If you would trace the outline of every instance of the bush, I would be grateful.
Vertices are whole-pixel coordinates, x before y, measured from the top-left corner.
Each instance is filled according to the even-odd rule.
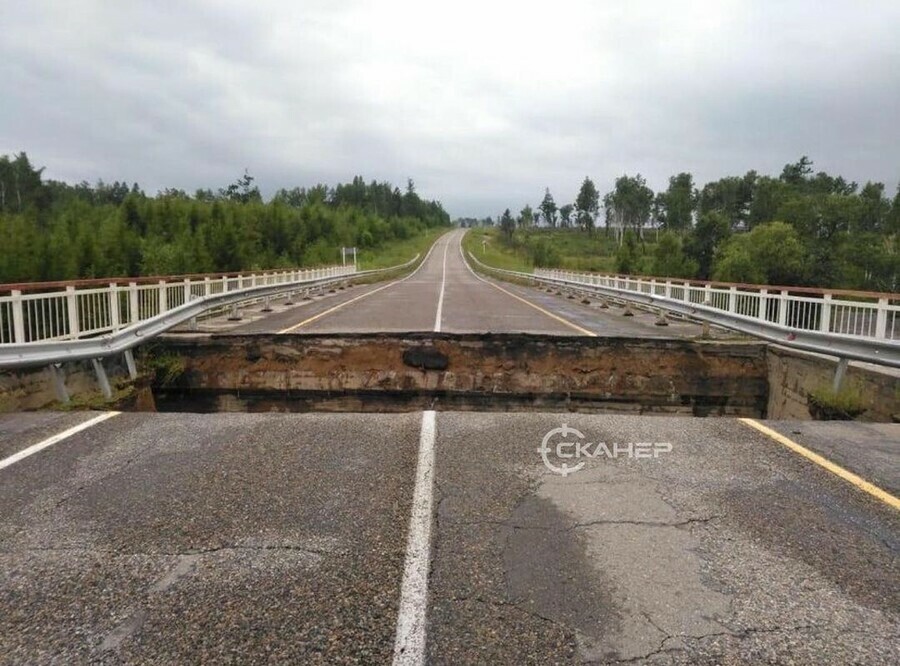
[[[866,411],[865,402],[859,389],[855,387],[844,387],[836,392],[830,387],[820,387],[809,392],[808,397],[808,405],[810,413],[815,420],[852,420],[859,416]]]

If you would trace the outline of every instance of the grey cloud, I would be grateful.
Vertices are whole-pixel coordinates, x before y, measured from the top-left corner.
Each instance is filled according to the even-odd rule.
[[[402,185],[410,175],[425,195],[442,199],[452,215],[484,215],[537,202],[548,185],[560,203],[572,199],[585,174],[604,192],[619,174],[642,172],[657,189],[676,171],[691,170],[699,182],[752,169],[769,173],[807,153],[819,167],[859,181],[882,180],[892,189],[899,175],[900,66],[895,37],[900,31],[900,10],[894,2],[870,2],[863,7],[816,2],[705,2],[677,6],[667,2],[558,2],[553,5],[458,3],[439,12],[414,2],[142,2],[120,3],[74,0],[65,4],[35,1],[6,8],[0,43],[0,79],[5,83],[0,112],[0,152],[25,150],[55,178],[139,181],[149,191],[169,186],[187,189],[224,186],[248,167],[268,193],[278,187],[345,180],[357,174]]]

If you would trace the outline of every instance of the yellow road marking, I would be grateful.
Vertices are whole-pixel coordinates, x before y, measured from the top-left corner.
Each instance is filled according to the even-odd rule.
[[[426,255],[413,272],[406,276],[370,291],[336,305],[331,308],[287,328],[278,331],[278,334],[283,334],[291,332],[319,319],[347,305],[404,281],[416,275],[425,264],[430,256],[433,249],[439,241],[448,235],[444,234],[433,242]]]
[[[867,493],[896,509],[900,510],[900,499],[851,472],[839,466],[822,456],[804,447],[781,434],[751,418],[741,418],[740,421],[766,435],[823,468],[845,480]]]
[[[545,309],[521,297],[478,275],[470,265],[465,256],[462,246],[462,237],[460,237],[460,242],[459,246],[460,254],[464,264],[472,274],[477,279],[493,287],[549,317],[587,336],[593,337],[597,337],[597,333],[591,331],[569,321],[564,318],[552,313]]]
[[[511,292],[488,280],[483,280],[488,284],[508,295],[529,306],[549,317],[587,336],[597,337],[597,333],[591,331],[569,321],[564,318],[552,313],[545,309]]]
[[[338,304],[320,313],[287,328],[278,331],[278,334],[283,334],[291,332],[305,325],[315,321],[341,308],[354,302],[378,292],[391,286],[403,280],[396,280],[380,287]]]

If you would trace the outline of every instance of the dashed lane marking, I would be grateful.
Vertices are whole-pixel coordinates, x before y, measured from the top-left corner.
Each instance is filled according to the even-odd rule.
[[[446,273],[447,251],[449,247],[449,241],[445,246],[443,255],[441,284],[437,307],[434,329],[435,332],[441,332],[442,312],[446,281]]]
[[[423,411],[415,484],[402,583],[394,647],[393,666],[421,666],[425,661],[427,606],[428,602],[428,579],[430,567],[430,553],[433,501],[434,463],[434,446],[436,430],[436,414],[434,410]]]

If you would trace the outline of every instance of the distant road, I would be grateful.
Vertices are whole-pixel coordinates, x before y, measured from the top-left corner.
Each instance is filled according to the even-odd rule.
[[[651,337],[694,336],[700,332],[700,326],[674,322],[668,327],[654,326],[655,316],[640,312],[636,317],[623,317],[620,309],[604,310],[530,288],[484,278],[474,273],[463,259],[461,242],[465,230],[456,230],[440,237],[416,272],[402,279],[387,283],[356,286],[340,294],[277,312],[244,325],[228,329],[234,334],[266,332],[317,333],[441,331],[453,333],[478,332],[523,332],[565,335],[603,335]]]

